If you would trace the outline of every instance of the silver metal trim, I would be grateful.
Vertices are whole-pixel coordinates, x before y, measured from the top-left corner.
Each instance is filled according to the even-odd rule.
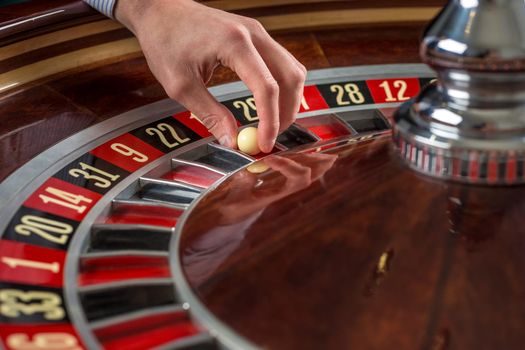
[[[148,198],[146,198],[142,200],[148,201],[154,204],[159,204],[170,205],[174,207],[181,208],[182,210],[186,210],[189,205],[190,204],[178,203],[163,200]]]
[[[350,125],[350,124],[346,122],[340,117],[336,114],[334,112],[331,116],[341,125],[351,134],[354,135],[359,133]]]
[[[315,134],[305,127],[297,123],[294,123],[294,126],[301,131],[302,131],[318,141],[321,141],[321,138],[317,135]],[[321,114],[319,114],[310,117],[314,117]]]
[[[100,291],[105,291],[114,289],[118,289],[127,287],[148,286],[163,286],[168,285],[172,286],[173,282],[171,278],[139,278],[135,279],[131,279],[123,281],[112,282],[102,283],[94,285],[86,286],[79,286],[77,290],[78,294],[87,294]]]
[[[140,198],[131,198],[127,199],[112,199],[112,209],[120,209],[121,206],[124,207],[130,206],[135,207],[144,207],[142,206],[149,207],[147,206],[154,207],[161,207],[170,209],[174,209],[185,210],[186,206],[176,204],[172,203],[171,204],[158,202],[147,201]]]
[[[130,256],[135,257],[168,257],[170,253],[161,251],[154,251],[132,250],[124,250],[122,251],[114,251],[92,252],[84,253],[79,256],[79,260],[88,259],[108,258],[115,257],[126,257]]]
[[[216,173],[219,175],[224,176],[228,173],[226,173],[219,169],[215,167],[202,163],[194,161],[176,158],[173,158],[171,161],[172,167],[174,171],[178,165],[184,165],[205,169]]]
[[[229,148],[214,142],[213,142],[208,143],[209,147],[213,148],[236,155],[247,160],[247,161],[254,162],[255,160],[256,159],[246,154],[239,151],[235,150]]]
[[[90,328],[94,331],[103,328],[138,319],[149,316],[153,316],[166,314],[179,311],[184,312],[186,311],[179,305],[170,305],[168,306],[162,306],[139,310],[124,314],[96,321],[90,323]]]
[[[113,232],[132,230],[140,230],[156,232],[167,234],[172,234],[174,229],[160,226],[149,225],[139,224],[141,225],[127,224],[112,224],[98,223],[91,226],[92,230],[115,231]]]
[[[198,192],[198,193],[202,192],[202,188],[174,180],[170,180],[154,178],[144,177],[144,176],[139,178],[139,183],[142,188],[146,185],[151,184],[166,186],[176,188],[180,188],[187,189],[194,192]]]

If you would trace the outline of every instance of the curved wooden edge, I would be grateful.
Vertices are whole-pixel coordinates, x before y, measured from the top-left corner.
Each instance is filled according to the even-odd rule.
[[[314,3],[331,2],[334,0],[267,0],[252,0],[248,1],[244,0],[210,0],[208,1],[200,1],[204,4],[208,6],[227,11],[232,11],[241,10],[252,9],[269,6],[279,6],[299,4],[310,3]]]
[[[385,23],[385,24],[428,21],[439,11],[439,7],[413,7],[411,8],[378,8],[312,12],[259,17],[258,20],[270,31],[316,29],[326,27]],[[118,59],[123,56],[140,53],[140,47],[135,38],[126,38],[68,52],[43,60],[37,61],[0,74],[0,94],[16,87],[63,72],[85,66],[92,66],[111,59]],[[0,49],[0,64],[2,59],[13,58],[22,53],[26,53],[38,48],[42,48],[61,43],[66,45],[68,41],[97,33],[102,33],[121,28],[120,24],[110,20],[105,20],[62,30],[57,32],[15,43]]]
[[[93,9],[82,0],[50,0],[45,2],[33,0],[6,6],[0,6],[0,47],[36,35],[67,27],[99,20],[105,17]],[[352,1],[338,0],[252,0],[248,1],[242,0],[197,0],[208,6],[227,11],[237,12],[250,16],[257,16],[259,11],[268,15],[269,8],[271,14],[277,14],[312,11],[312,6],[317,11],[322,10],[328,10],[371,7],[382,8],[389,6],[406,7],[432,6],[441,5],[441,0],[431,0],[424,5],[415,0],[402,0],[392,4],[384,0],[380,2],[372,3],[361,0]]]
[[[73,27],[56,31],[46,34],[20,41],[4,47],[0,49],[0,61],[32,51],[42,48],[61,43],[80,38],[90,35],[102,33],[121,28],[123,26],[117,22],[110,20],[102,20]]]
[[[439,7],[409,7],[405,8],[374,8],[339,10],[288,14],[277,16],[271,16],[259,17],[258,20],[270,31],[276,31],[296,29],[316,29],[324,27],[343,26],[366,24],[388,23],[409,22],[422,22],[427,21],[434,17],[440,9]]]
[[[52,1],[52,4],[47,4],[47,6],[41,2],[37,5],[31,6],[31,4],[21,4],[0,8],[0,13],[4,14],[9,19],[0,23],[0,46],[8,44],[39,33],[52,31],[53,29],[67,27],[69,22],[73,25],[78,24],[79,18],[83,18],[84,23],[101,16],[83,1],[76,0],[70,1]],[[14,7],[20,7],[18,10]]]

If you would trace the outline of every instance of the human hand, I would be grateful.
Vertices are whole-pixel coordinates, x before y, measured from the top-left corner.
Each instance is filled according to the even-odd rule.
[[[115,13],[117,19],[131,30],[137,37],[152,72],[162,85],[169,97],[178,101],[200,119],[221,144],[232,148],[236,147],[237,125],[231,112],[214,98],[205,87],[215,68],[221,64],[234,70],[253,93],[256,103],[259,117],[258,138],[259,149],[266,153],[271,151],[278,133],[286,129],[294,120],[301,101],[306,73],[306,69],[286,50],[270,37],[261,24],[256,20],[210,8],[190,0],[157,0],[153,1],[133,0],[119,0]]]

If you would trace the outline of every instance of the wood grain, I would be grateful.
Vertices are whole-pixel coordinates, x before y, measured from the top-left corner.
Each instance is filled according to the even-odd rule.
[[[230,327],[263,348],[284,349],[520,349],[525,342],[521,326],[525,320],[525,305],[521,301],[525,288],[525,280],[521,272],[525,266],[523,255],[525,228],[521,225],[525,211],[525,187],[491,188],[458,185],[431,179],[409,170],[390,149],[390,135],[364,143],[342,147],[332,153],[339,157],[321,179],[295,192],[285,192],[294,178],[282,169],[257,176],[245,187],[246,178],[255,176],[244,171],[233,176],[199,203],[187,220],[181,236],[181,256],[186,276],[206,307]],[[316,165],[300,159],[293,153],[286,157],[300,166],[316,169]],[[255,197],[264,206],[253,205]]]

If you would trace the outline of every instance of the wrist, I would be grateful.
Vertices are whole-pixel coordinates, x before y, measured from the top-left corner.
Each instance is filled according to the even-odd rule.
[[[118,0],[114,11],[114,15],[116,19],[130,30],[137,36],[141,23],[152,15],[155,17],[155,12],[160,12],[158,16],[162,16],[163,11],[167,6],[171,7],[194,2],[191,0],[150,0],[146,1],[142,0]]]
[[[136,35],[137,28],[139,24],[140,18],[148,15],[148,13],[152,11],[152,7],[158,2],[156,1],[132,0],[118,0],[114,11],[114,15],[116,19],[130,30]]]

